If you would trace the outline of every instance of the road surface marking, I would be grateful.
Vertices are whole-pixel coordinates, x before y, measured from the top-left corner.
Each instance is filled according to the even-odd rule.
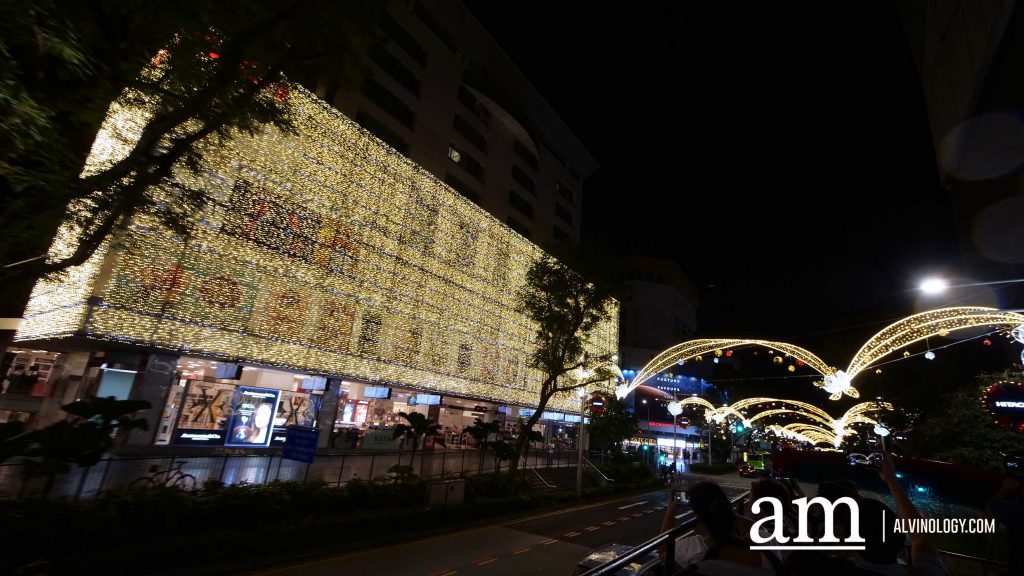
[[[542,545],[549,545],[558,541],[555,539],[549,539],[541,542],[539,543]]]
[[[566,533],[562,536],[569,537],[574,537],[580,535],[580,532],[568,532],[570,533]]]
[[[588,509],[606,505],[635,497],[636,495],[619,498],[614,498],[595,503],[541,514],[521,519],[496,524],[492,526],[507,526],[515,524],[548,517]],[[638,503],[640,505],[648,501]],[[480,530],[474,529],[469,531]]]
[[[635,513],[631,516],[636,517],[642,517],[643,514],[639,513]]]
[[[511,551],[511,554],[516,555],[523,553],[532,549],[528,547],[524,547]]]
[[[599,527],[595,526],[591,526],[584,529],[586,531],[592,532],[593,531],[599,530]]]
[[[619,521],[626,521],[630,520],[630,517],[628,516],[623,516],[616,519]]]
[[[473,563],[477,566],[482,566],[496,561],[498,559],[494,557],[490,558],[476,561]]]
[[[693,513],[690,511],[688,511],[674,516],[676,520],[682,517]]]
[[[612,526],[616,524],[616,522],[612,521],[606,521],[601,523],[603,524],[601,525],[608,526]]]
[[[617,508],[621,510],[629,508],[636,506],[642,505],[647,503],[649,501],[642,501],[640,502],[636,502],[632,504],[624,506]]]
[[[453,576],[457,574],[457,572],[449,569],[450,570],[444,570],[431,573],[426,576]]]

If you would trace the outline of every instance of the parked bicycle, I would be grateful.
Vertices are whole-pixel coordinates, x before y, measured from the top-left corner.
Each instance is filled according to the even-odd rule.
[[[160,470],[158,465],[154,465],[150,467],[148,476],[144,476],[136,479],[129,484],[129,489],[145,489],[160,486],[173,487],[188,491],[195,490],[197,483],[196,477],[181,471],[182,466],[189,462],[185,461],[179,461],[166,470]]]

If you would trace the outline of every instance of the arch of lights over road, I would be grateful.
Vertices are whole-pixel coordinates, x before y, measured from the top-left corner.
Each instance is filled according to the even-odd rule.
[[[153,214],[139,214],[116,243],[105,244],[89,261],[60,278],[37,283],[16,341],[47,343],[62,339],[66,344],[143,347],[335,376],[521,406],[536,406],[541,376],[528,366],[536,326],[516,310],[515,298],[530,265],[543,254],[541,249],[301,87],[294,85],[287,100],[294,133],[270,127],[221,142],[210,139],[199,142],[204,161],[199,172],[176,166],[171,183],[148,190],[158,200],[176,195],[176,184],[203,192],[206,206],[188,224],[190,235],[183,237],[162,226]],[[131,150],[147,118],[141,109],[113,105],[98,135],[84,173],[112,164]],[[618,351],[618,302],[611,306],[610,318],[598,326],[586,350],[593,357],[609,357]],[[51,254],[66,254],[75,244],[76,230],[68,223],[53,243]],[[578,412],[579,398],[567,393],[554,397],[548,409]],[[611,394],[613,382],[594,386]]]
[[[985,307],[950,307],[923,312],[902,319],[886,327],[870,338],[855,355],[845,371],[835,369],[806,349],[786,343],[752,339],[703,339],[687,341],[667,349],[644,366],[630,384],[618,387],[616,391],[620,398],[671,365],[705,354],[745,345],[757,345],[781,352],[800,360],[824,377],[814,384],[830,393],[830,400],[839,400],[844,394],[857,399],[859,393],[852,385],[853,378],[886,356],[909,345],[937,336],[944,336],[952,331],[984,326],[993,326],[1010,331],[1014,338],[1024,344],[1024,314]]]
[[[701,397],[689,397],[678,401],[679,407],[694,406],[704,408],[705,419],[719,426],[731,416],[741,421],[744,426],[750,427],[759,420],[776,416],[789,416],[805,418],[813,423],[795,423],[793,424],[811,426],[822,434],[827,435],[827,442],[838,445],[844,437],[855,432],[850,426],[857,424],[876,425],[877,421],[869,416],[869,412],[892,411],[894,406],[886,402],[863,402],[853,406],[837,419],[832,418],[827,412],[809,403],[793,400],[759,397],[744,399],[730,405],[717,407]],[[748,417],[744,411],[759,405],[767,405],[767,409]],[[780,426],[770,425],[765,429],[776,430]]]

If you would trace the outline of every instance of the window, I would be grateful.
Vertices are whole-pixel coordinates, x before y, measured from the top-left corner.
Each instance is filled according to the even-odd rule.
[[[538,169],[538,158],[527,146],[518,140],[516,140],[514,146],[515,153],[525,162],[534,169]]]
[[[382,20],[382,29],[395,43],[398,46],[421,65],[425,65],[426,61],[426,53],[420,42],[388,13]]]
[[[362,110],[356,114],[355,120],[359,124],[400,153],[404,155],[408,156],[408,145],[401,137],[391,130],[378,120]]]
[[[567,185],[560,181],[556,182],[556,191],[560,196],[571,204],[574,204],[574,194],[572,190]]]
[[[367,313],[362,316],[362,326],[358,341],[358,353],[363,356],[374,357],[378,357],[380,346],[380,337],[382,320],[378,314]]]
[[[465,171],[479,180],[483,182],[483,172],[482,165],[474,158],[465,153],[465,151],[459,148],[456,144],[451,143],[448,154],[450,160],[462,167]]]
[[[408,128],[413,128],[415,123],[415,114],[409,106],[403,101],[373,79],[366,79],[364,86],[364,94],[382,109]]]
[[[513,165],[512,172],[512,178],[531,194],[536,195],[536,188],[534,180],[521,169],[517,165]]]
[[[534,211],[533,205],[519,194],[513,190],[509,190],[509,204],[530,219],[533,219]]]
[[[394,79],[399,84],[405,88],[414,96],[419,97],[420,93],[420,82],[416,75],[407,68],[385,48],[378,44],[374,44],[371,49],[370,56],[371,60]]]
[[[460,85],[458,96],[458,100],[486,126],[489,126],[490,120],[490,110],[478,100],[469,90],[465,85]]]
[[[460,343],[457,359],[457,367],[458,373],[463,374],[469,371],[471,366],[472,352],[472,346],[467,343]]]
[[[554,224],[553,231],[553,236],[557,241],[562,242],[569,242],[570,238],[569,234],[563,230],[560,226]]]
[[[460,180],[452,174],[446,174],[445,179],[445,183],[458,192],[478,205],[480,205],[480,196],[474,189]]]
[[[413,7],[413,13],[453,52],[458,52],[456,44],[447,33],[427,11],[420,2],[416,2]]]
[[[568,224],[571,225],[573,224],[573,218],[571,212],[560,203],[556,203],[555,208],[555,214],[561,219]]]
[[[529,228],[511,216],[507,218],[507,225],[513,230],[517,232],[526,238],[529,239],[531,235]]]
[[[456,114],[453,122],[453,126],[456,131],[483,153],[487,154],[487,143],[484,135],[477,130],[467,119],[460,115]]]

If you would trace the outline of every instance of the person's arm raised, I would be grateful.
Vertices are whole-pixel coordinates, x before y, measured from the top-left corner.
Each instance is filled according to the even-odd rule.
[[[910,500],[896,476],[895,464],[891,454],[886,451],[883,454],[883,460],[879,469],[879,475],[889,489],[893,497],[900,517],[906,519],[921,519],[922,516]],[[936,548],[924,533],[910,532],[912,558],[918,558],[923,554],[929,552],[936,552]]]

